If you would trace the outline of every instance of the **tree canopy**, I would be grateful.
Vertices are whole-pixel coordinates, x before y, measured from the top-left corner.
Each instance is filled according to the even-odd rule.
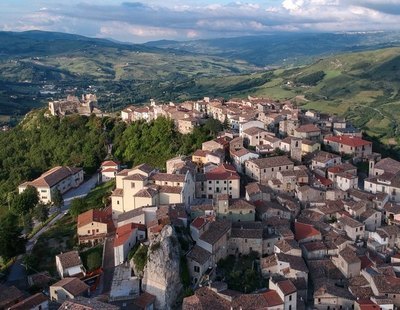
[[[39,201],[39,196],[37,191],[35,187],[31,186],[27,186],[27,188],[21,193],[15,196],[12,201],[12,207],[15,212],[22,215],[29,213],[37,204]]]
[[[18,185],[24,181],[31,180],[39,176],[45,171],[57,165],[68,165],[82,167],[89,173],[94,172],[106,155],[107,134],[103,130],[103,123],[107,119],[74,115],[60,119],[56,117],[44,117],[42,112],[37,111],[27,115],[24,121],[8,132],[0,133],[0,205],[6,205],[8,193],[14,191]]]
[[[25,244],[26,240],[21,236],[22,228],[18,226],[18,218],[15,214],[11,212],[7,212],[0,220],[0,254],[3,258],[8,259],[13,257],[24,252],[25,250]]]

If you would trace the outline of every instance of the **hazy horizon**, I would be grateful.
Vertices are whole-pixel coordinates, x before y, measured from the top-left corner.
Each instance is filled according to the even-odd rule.
[[[0,30],[9,31],[43,30],[77,34],[91,37],[112,39],[123,42],[140,43],[157,40],[183,40],[216,38],[271,34],[283,32],[353,32],[399,30],[400,0],[275,0],[243,2],[216,0],[183,1],[177,0],[165,2],[154,0],[139,2],[128,2],[117,0],[86,1],[72,0],[66,4],[58,1],[40,0],[35,2],[24,0],[4,0],[0,5]]]

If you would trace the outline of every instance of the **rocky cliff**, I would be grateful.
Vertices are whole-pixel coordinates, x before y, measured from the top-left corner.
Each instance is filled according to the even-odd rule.
[[[157,309],[171,309],[175,303],[182,290],[182,285],[180,275],[180,246],[175,231],[171,226],[167,225],[162,230],[159,236],[152,240],[149,247],[147,263],[144,270],[143,285],[143,289],[147,292],[156,296],[156,301],[155,305]]]

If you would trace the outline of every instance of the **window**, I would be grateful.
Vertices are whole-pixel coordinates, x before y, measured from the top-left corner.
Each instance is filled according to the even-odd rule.
[[[88,234],[90,234],[90,230],[88,230]]]
[[[194,272],[198,273],[199,271],[200,273],[200,269],[199,266],[194,266]]]
[[[119,199],[118,201],[117,199],[117,205],[121,204],[120,203]]]
[[[208,181],[209,184],[213,183],[211,182],[213,181]]]
[[[292,295],[289,295],[289,301],[293,300],[292,299]]]
[[[216,181],[216,184],[219,184],[219,181]]]
[[[212,190],[212,187],[209,187],[209,190]]]
[[[135,188],[135,182],[131,182],[131,188]]]
[[[247,243],[247,239],[245,239],[245,243]]]

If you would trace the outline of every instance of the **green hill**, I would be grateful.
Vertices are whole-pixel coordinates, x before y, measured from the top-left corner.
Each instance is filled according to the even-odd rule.
[[[209,77],[224,76],[253,71],[258,69],[254,65],[250,65],[243,61],[231,61],[215,56],[196,55],[183,51],[174,51],[141,45],[125,44],[67,34],[32,31],[22,33],[0,32],[0,123],[10,116],[21,116],[33,108],[45,105],[50,97],[65,97],[65,90],[74,89],[79,93],[87,91],[96,91],[103,109],[120,108],[130,103],[138,103],[145,102],[154,97],[169,100],[173,100],[169,93],[158,93],[157,88],[165,83],[179,83],[195,77]],[[45,91],[51,85],[51,92]]]
[[[240,37],[196,40],[179,42],[175,41],[165,40],[150,42],[144,44],[149,47],[166,48],[195,53],[218,56],[233,60],[240,59],[253,64],[264,67],[277,66],[296,66],[311,63],[322,56],[326,57],[340,53],[372,50],[380,48],[389,47],[400,46],[400,32],[390,31],[385,32],[363,32],[341,33],[292,33],[284,32],[267,35],[248,36]]]
[[[244,97],[248,95],[270,97],[277,99],[291,99],[304,108],[314,109],[333,114],[345,115],[357,126],[364,129],[368,134],[379,138],[383,142],[389,144],[399,144],[400,104],[400,48],[389,48],[368,52],[350,53],[322,59],[311,65],[292,69],[271,71],[267,74],[263,73],[226,78],[206,79],[197,79],[193,88],[188,88],[186,92],[195,94],[200,93],[202,89],[209,89],[211,93],[221,94],[227,97],[232,96],[240,96]],[[243,89],[239,86],[246,84],[248,88]],[[263,78],[267,81],[261,84]]]

